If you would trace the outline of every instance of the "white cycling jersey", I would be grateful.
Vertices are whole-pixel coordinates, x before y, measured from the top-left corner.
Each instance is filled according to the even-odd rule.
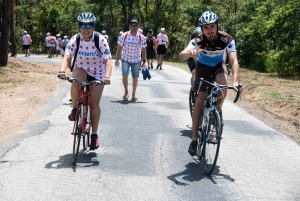
[[[80,43],[74,67],[74,69],[79,68],[81,68],[85,70],[87,74],[97,79],[98,80],[103,80],[105,77],[105,63],[104,61],[111,58],[111,54],[107,41],[104,37],[103,35],[99,34],[99,48],[101,52],[99,52],[95,46],[94,38],[94,34],[89,42],[84,41],[82,36],[80,33]],[[65,55],[73,57],[76,52],[76,33],[70,40],[66,47],[65,51]]]

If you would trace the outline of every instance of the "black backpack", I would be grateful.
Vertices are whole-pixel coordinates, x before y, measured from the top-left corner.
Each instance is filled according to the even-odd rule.
[[[79,49],[80,41],[80,33],[77,33],[76,38],[76,50],[73,61],[71,68],[71,72],[73,71],[75,63],[76,57],[77,59],[77,54]],[[101,52],[99,46],[99,32],[96,32],[95,30],[94,35],[94,40],[95,46],[99,52],[100,54]]]

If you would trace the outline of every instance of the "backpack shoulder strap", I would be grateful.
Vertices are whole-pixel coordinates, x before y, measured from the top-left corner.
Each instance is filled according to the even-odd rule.
[[[71,73],[73,71],[75,63],[77,57],[78,49],[79,51],[80,37],[80,33],[77,33],[76,38],[76,50],[74,56],[73,62],[71,68]]]
[[[95,46],[99,52],[100,53],[101,52],[99,46],[99,32],[96,32],[95,30],[94,34],[94,38]]]
[[[124,40],[123,43],[123,47],[125,43],[125,41],[126,39],[129,33],[128,34],[128,30],[125,34]]]

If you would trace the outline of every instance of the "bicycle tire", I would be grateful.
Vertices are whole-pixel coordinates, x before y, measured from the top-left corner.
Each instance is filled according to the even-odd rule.
[[[91,124],[90,115],[90,111],[88,110],[87,116],[86,120],[87,119],[85,126],[86,126],[85,135],[83,137],[83,144],[84,150],[87,150],[90,145],[90,138]]]
[[[195,100],[194,93],[191,87],[189,94],[189,104],[190,114],[192,118],[193,109],[194,111]]]
[[[210,117],[206,132],[205,133],[205,143],[203,144],[204,154],[203,156],[204,160],[204,164],[205,170],[206,175],[210,175],[213,171],[217,162],[220,146],[221,136],[220,138],[221,126],[220,117],[218,111],[216,110],[212,110],[214,111],[211,111]]]
[[[82,133],[82,127],[83,115],[84,110],[83,109],[83,105],[80,105],[78,108],[78,112],[76,120],[76,125],[74,134],[73,149],[73,165],[75,165],[76,164],[79,152],[80,144]]]
[[[204,148],[203,143],[204,145],[203,132],[204,134],[203,130],[201,134],[199,132],[201,132],[199,128],[198,130],[198,139],[197,155],[200,161],[201,160],[203,159],[204,151],[203,146]]]

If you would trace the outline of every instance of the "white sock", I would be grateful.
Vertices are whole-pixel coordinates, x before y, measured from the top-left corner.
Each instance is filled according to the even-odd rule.
[[[98,135],[97,132],[92,132],[92,136],[94,134]]]

